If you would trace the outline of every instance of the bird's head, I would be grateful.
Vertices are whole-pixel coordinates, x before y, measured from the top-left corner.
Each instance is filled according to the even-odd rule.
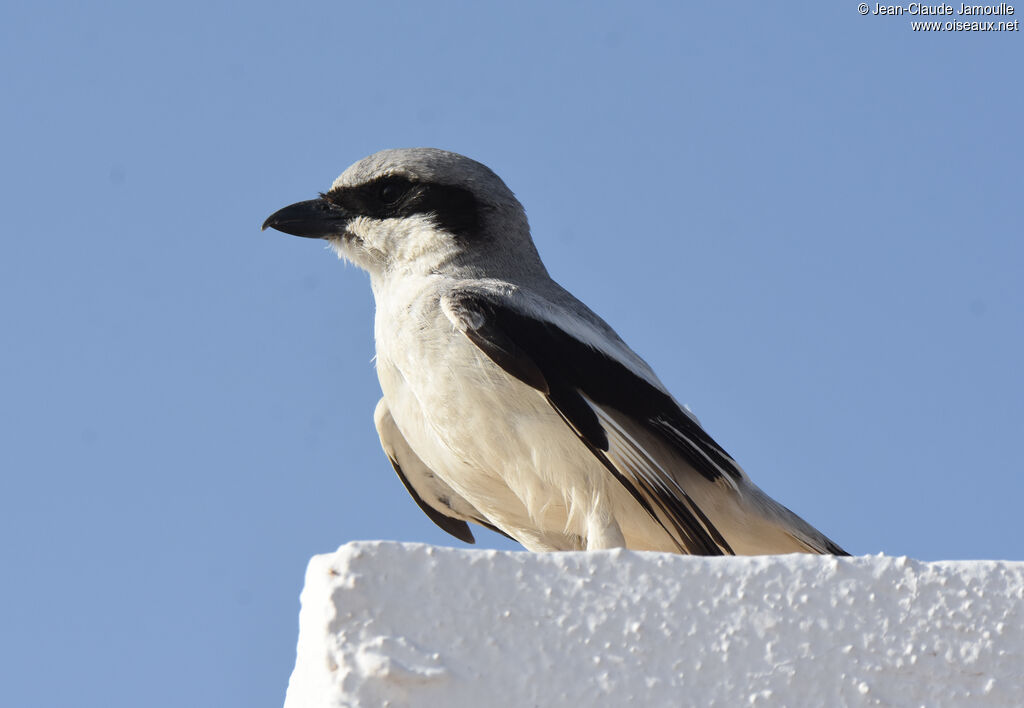
[[[387,149],[365,158],[347,168],[319,198],[290,205],[272,214],[263,225],[291,235],[327,240],[339,253],[377,278],[397,273],[462,273],[471,277],[506,277],[543,268],[532,241],[523,208],[504,182],[485,165],[458,154],[433,148]]]

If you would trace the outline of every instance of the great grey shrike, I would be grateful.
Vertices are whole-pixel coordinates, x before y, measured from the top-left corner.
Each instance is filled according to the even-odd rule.
[[[374,416],[384,451],[416,503],[438,526],[463,541],[473,542],[468,520],[500,532],[536,551],[626,548],[708,555],[790,553],[846,554],[838,545],[760,490],[732,458],[666,390],[649,366],[594,312],[551,279],[534,246],[524,209],[501,179],[486,166],[456,153],[427,148],[383,150],[350,166],[321,197],[287,206],[270,216],[263,225],[291,235],[327,240],[337,253],[368,272],[375,301],[376,368],[383,394]]]

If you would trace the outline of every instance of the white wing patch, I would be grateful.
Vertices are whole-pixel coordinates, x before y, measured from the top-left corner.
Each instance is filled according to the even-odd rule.
[[[685,434],[663,418],[654,419],[657,424],[669,430],[675,435],[687,443],[692,450],[699,454],[721,474],[720,479],[727,483],[734,491],[740,491],[734,477],[735,473],[739,472],[741,476],[745,475],[742,469],[733,461],[734,470],[726,470],[719,464],[700,446],[695,443]]]
[[[580,395],[595,413],[607,436],[608,442],[607,458],[620,471],[643,483],[638,487],[654,490],[661,498],[674,498],[690,509],[695,521],[701,525],[712,539],[717,533],[673,475],[668,472],[617,420],[600,406],[586,396]],[[664,529],[671,534],[670,528],[671,524],[665,525],[666,520],[662,522]],[[735,489],[735,483],[729,478],[729,482]]]
[[[618,467],[626,469],[663,492],[669,492],[665,482],[669,479],[679,495],[686,495],[681,488],[651,456],[647,454],[640,444],[598,405],[584,395],[583,397],[597,415],[608,436],[609,445],[608,454]]]

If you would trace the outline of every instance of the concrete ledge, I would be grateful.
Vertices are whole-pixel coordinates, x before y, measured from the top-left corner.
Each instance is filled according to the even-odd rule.
[[[447,549],[413,544],[362,541],[310,560],[302,597],[297,661],[287,689],[286,708],[399,706],[473,708],[573,706],[777,705],[1020,706],[1024,697],[1024,562],[982,561],[924,563],[894,557],[833,558],[801,555],[735,558],[703,558],[629,552],[539,554]]]

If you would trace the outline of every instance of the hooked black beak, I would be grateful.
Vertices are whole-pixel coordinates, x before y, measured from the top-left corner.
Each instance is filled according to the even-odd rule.
[[[287,234],[309,238],[324,238],[343,235],[351,218],[349,213],[323,199],[319,198],[289,205],[273,213],[262,225],[262,231],[269,227]]]

